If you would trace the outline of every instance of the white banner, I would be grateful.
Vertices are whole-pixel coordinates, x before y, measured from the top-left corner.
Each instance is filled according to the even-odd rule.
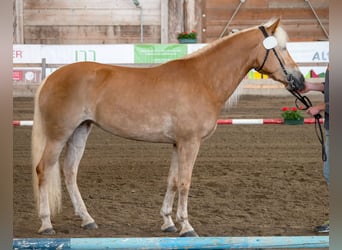
[[[41,63],[43,57],[41,53],[41,45],[13,45],[13,63]]]
[[[47,63],[60,64],[67,64],[79,61],[93,61],[111,64],[127,64],[134,63],[134,45],[130,44],[117,44],[115,45],[13,45],[13,63],[40,63],[44,57]],[[294,60],[298,63],[325,63],[329,62],[329,42],[293,42],[287,44],[288,50]],[[189,54],[204,46],[207,44],[189,44],[187,50]]]
[[[295,62],[300,63],[328,63],[329,61],[329,42],[293,42],[287,44],[287,48],[288,50]]]
[[[46,58],[46,62],[52,64],[68,64],[80,61],[93,61],[111,64],[127,64],[134,63],[134,45],[128,44],[123,44],[119,45],[13,45],[13,63],[41,63],[42,58]]]

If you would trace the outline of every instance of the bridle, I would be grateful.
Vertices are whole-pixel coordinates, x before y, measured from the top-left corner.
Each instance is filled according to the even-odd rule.
[[[272,50],[278,61],[280,65],[282,70],[286,77],[288,82],[288,85],[287,90],[296,98],[295,100],[295,104],[298,109],[302,110],[306,110],[311,107],[312,107],[312,104],[310,100],[307,96],[302,96],[298,90],[300,90],[296,85],[296,80],[294,76],[292,74],[288,73],[283,63],[274,47],[270,48],[264,48],[266,49],[266,53],[263,61],[260,67],[254,70],[261,72],[266,62],[270,52]],[[315,121],[315,128],[316,134],[320,143],[321,143],[322,149],[322,160],[325,161],[327,160],[327,156],[326,154],[324,141],[323,132],[321,125],[320,120],[323,117],[319,114],[315,114],[317,115],[314,115]],[[269,36],[264,26],[259,26],[258,28],[260,29],[263,34],[265,38],[268,38]],[[298,105],[298,101],[299,101],[305,106],[303,107]]]
[[[283,63],[274,47],[270,48],[266,48],[266,53],[263,62],[259,68],[255,69],[255,70],[259,72],[262,71],[263,68],[268,58],[269,54],[270,51],[272,50],[278,61],[280,65],[282,70],[284,73],[291,88],[296,88],[295,83],[295,79],[293,75],[288,73]],[[268,38],[269,36],[264,26],[259,26],[258,28],[260,29],[263,34],[265,38]]]

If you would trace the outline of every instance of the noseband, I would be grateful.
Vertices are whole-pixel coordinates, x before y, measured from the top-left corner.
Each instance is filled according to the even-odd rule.
[[[255,69],[256,71],[261,72],[266,62],[269,55],[270,50],[272,50],[276,57],[287,79],[289,86],[287,89],[296,99],[295,102],[296,107],[301,110],[306,110],[311,107],[312,107],[312,104],[310,100],[307,96],[302,96],[298,91],[298,89],[295,84],[295,79],[293,75],[288,73],[276,50],[275,51],[275,47],[271,47],[273,48],[266,48],[266,53],[263,62],[259,68]],[[322,160],[325,161],[327,160],[327,156],[326,154],[323,133],[322,128],[320,122],[320,120],[322,117],[319,113],[314,116],[315,120],[316,135],[317,135],[319,141],[320,141],[322,148]],[[260,29],[266,39],[269,36],[264,26],[259,26],[258,28]],[[305,107],[303,108],[298,106],[298,99]]]

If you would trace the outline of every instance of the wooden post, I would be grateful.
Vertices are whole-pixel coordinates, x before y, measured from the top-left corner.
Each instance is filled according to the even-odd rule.
[[[168,34],[169,36],[168,29],[168,14],[169,16],[168,9],[168,4],[169,0],[161,0],[161,42],[162,44],[167,43],[168,43]]]
[[[198,35],[197,38],[198,41],[202,41],[202,13],[204,12],[205,4],[204,0],[185,0],[184,5],[184,31],[189,32],[193,31],[193,30],[197,32]]]
[[[206,25],[206,0],[198,0],[196,1],[195,12],[195,23],[194,27],[198,35],[198,37],[197,39],[199,43],[205,43]]]
[[[42,58],[42,70],[41,77],[43,81],[46,77],[46,65],[47,67],[46,62],[46,58]]]
[[[185,0],[184,5],[184,31],[189,32],[191,32],[193,29],[194,31],[195,17],[195,0]]]
[[[168,42],[171,43],[176,43],[178,42],[177,38],[177,34],[184,31],[184,23],[183,8],[184,0],[169,0],[168,3]]]
[[[15,13],[13,28],[14,28],[14,32],[13,43],[19,44],[23,44],[24,42],[23,22],[23,0],[15,0],[14,3],[14,15]]]

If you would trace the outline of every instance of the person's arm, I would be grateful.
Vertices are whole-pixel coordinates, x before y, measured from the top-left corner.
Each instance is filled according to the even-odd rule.
[[[299,92],[304,93],[306,93],[310,91],[317,91],[324,92],[324,83],[314,83],[306,81],[304,83],[305,86],[304,89]]]

